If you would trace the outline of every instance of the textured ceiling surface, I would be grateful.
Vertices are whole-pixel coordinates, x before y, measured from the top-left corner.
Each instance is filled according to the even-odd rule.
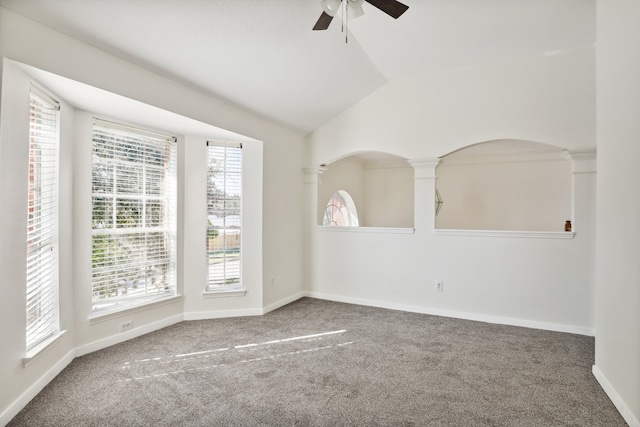
[[[311,132],[389,81],[421,73],[430,73],[512,59],[557,54],[573,48],[593,45],[595,38],[595,0],[402,0],[410,9],[396,21],[369,4],[364,4],[365,15],[348,23],[349,40],[346,44],[341,19],[334,19],[328,31],[310,31],[321,13],[320,0],[1,0],[0,5],[106,51],[273,120],[304,134]]]

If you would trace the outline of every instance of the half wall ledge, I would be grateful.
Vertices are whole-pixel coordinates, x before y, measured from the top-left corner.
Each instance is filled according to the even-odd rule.
[[[382,227],[360,227],[338,226],[316,226],[316,231],[337,232],[369,233],[394,234],[415,234],[415,228],[404,228]]]
[[[576,232],[562,232],[540,231],[511,231],[489,230],[476,230],[454,229],[435,229],[436,236],[481,237],[515,238],[540,239],[574,239]]]

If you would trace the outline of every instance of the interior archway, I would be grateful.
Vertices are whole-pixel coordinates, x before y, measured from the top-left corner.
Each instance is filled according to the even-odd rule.
[[[413,228],[414,186],[414,170],[406,159],[386,153],[374,152],[363,152],[349,155],[324,166],[325,170],[321,177],[321,182],[318,188],[318,219],[320,224],[325,224],[325,210],[328,200],[339,190],[344,191],[350,195],[357,210],[359,226],[364,227],[378,227]]]
[[[443,157],[436,170],[437,180],[436,186],[443,202],[439,213],[436,217],[436,228],[447,229],[546,231],[563,231],[566,221],[571,219],[571,164],[565,157],[563,148],[531,141],[503,139],[480,143],[458,150]]]

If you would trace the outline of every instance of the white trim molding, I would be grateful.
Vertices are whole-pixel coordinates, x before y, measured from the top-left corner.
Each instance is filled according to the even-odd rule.
[[[106,309],[93,312],[89,317],[89,322],[91,325],[119,317],[131,315],[131,314],[156,308],[160,306],[177,302],[182,299],[182,295],[171,295],[173,296],[164,297],[159,299],[151,300],[142,304],[125,307],[118,307],[115,309]]]
[[[224,310],[207,311],[199,312],[188,312],[184,313],[184,321],[197,320],[204,320],[221,318],[238,317],[254,316],[258,316],[263,314],[263,308],[252,308],[250,309]]]
[[[440,158],[430,158],[428,159],[416,159],[408,160],[409,164],[414,168],[414,180],[431,179],[436,179],[436,168],[441,160]]]
[[[171,316],[158,321],[146,324],[102,339],[80,346],[75,349],[75,357],[79,357],[111,346],[152,332],[180,322],[184,320],[182,314]]]
[[[362,227],[340,226],[317,226],[316,229],[318,231],[329,232],[340,232],[363,233],[395,234],[414,234],[416,229],[412,228],[403,228],[381,227]]]
[[[226,289],[207,291],[203,291],[203,298],[212,298],[235,297],[241,297],[245,296],[247,292],[245,288],[238,288],[234,289]]]
[[[23,367],[27,366],[48,348],[57,342],[67,331],[63,330],[54,334],[50,337],[27,352],[25,357],[22,359]]]
[[[308,291],[305,296],[314,298],[346,303],[410,312],[431,315],[461,319],[496,324],[506,325],[558,332],[570,333],[587,336],[594,336],[594,331],[590,328],[578,326],[537,321],[531,320],[464,312],[429,307],[415,306],[385,301],[373,300]]]
[[[5,426],[45,387],[65,368],[71,363],[76,356],[76,350],[73,349],[64,356],[50,369],[36,381],[20,396],[12,403],[7,408],[4,412],[0,414],[0,425]]]
[[[266,314],[298,300],[306,296],[305,292],[299,292],[283,299],[279,300],[268,305],[263,308],[263,314]]]
[[[596,173],[597,169],[597,160],[596,162],[597,152],[596,148],[584,148],[580,149],[567,150],[563,153],[564,157],[572,163],[572,174],[585,174]]]
[[[435,229],[436,236],[454,236],[458,237],[462,236],[471,237],[495,237],[502,238],[553,239],[574,239],[576,232],[562,232],[540,231],[526,231],[476,230],[454,229]]]
[[[594,364],[592,367],[592,373],[600,385],[621,415],[625,421],[629,424],[630,427],[640,427],[640,420],[636,418],[629,407],[628,407],[600,369]]]
[[[326,167],[310,167],[306,168],[303,168],[304,178],[304,184],[320,184],[320,175],[324,173],[327,170]]]

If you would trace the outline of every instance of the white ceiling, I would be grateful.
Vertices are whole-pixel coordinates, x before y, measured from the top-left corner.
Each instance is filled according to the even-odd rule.
[[[429,73],[511,59],[556,54],[571,48],[594,45],[595,37],[595,0],[402,0],[410,9],[396,21],[369,4],[364,4],[365,16],[349,22],[349,42],[345,44],[340,19],[335,19],[328,31],[311,31],[321,12],[319,0],[0,0],[0,5],[116,55],[281,123],[304,134],[311,132],[388,81],[419,73]]]

